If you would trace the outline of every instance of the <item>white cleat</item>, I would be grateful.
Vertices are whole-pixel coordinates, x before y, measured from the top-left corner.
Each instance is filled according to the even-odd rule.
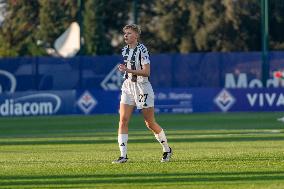
[[[284,122],[284,117],[280,117],[282,118],[278,118],[277,121]]]
[[[119,157],[118,159],[113,161],[112,164],[126,163],[128,159],[127,157]]]
[[[169,162],[171,157],[173,153],[172,149],[170,147],[170,151],[168,152],[164,152],[163,154],[163,158],[162,156],[161,162]]]

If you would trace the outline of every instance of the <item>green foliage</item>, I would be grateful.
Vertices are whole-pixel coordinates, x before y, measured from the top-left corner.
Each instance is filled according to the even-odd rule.
[[[13,57],[18,55],[18,54],[15,49],[13,49],[3,36],[0,36],[0,57]]]
[[[104,0],[86,0],[83,18],[84,22],[83,24],[84,30],[84,35],[83,35],[85,43],[84,52],[87,54],[96,55],[112,53],[111,52],[110,40],[106,37],[107,30],[106,26],[105,28],[106,20],[106,5]]]
[[[199,51],[219,51],[223,52],[232,51],[257,51],[261,50],[261,25],[260,4],[259,0],[244,1],[232,0],[212,0],[208,1],[204,0],[158,0],[154,1],[138,0],[138,22],[141,26],[142,30],[142,40],[149,49],[151,53],[175,52],[185,53]],[[84,45],[81,54],[88,55],[97,55],[119,53],[121,48],[124,44],[121,30],[124,25],[131,22],[133,9],[133,0],[80,0],[83,4],[82,14],[80,18],[79,0],[0,0],[0,4],[7,3],[4,7],[4,20],[1,25],[0,32],[0,57],[11,56],[23,56],[46,55],[44,47],[52,47],[55,39],[65,31],[72,21],[76,21],[80,22],[82,17],[81,29],[83,33]],[[283,1],[279,0],[269,0],[270,30],[270,50],[282,50],[284,47],[284,35],[282,35],[284,28],[284,15],[283,11],[284,5]],[[40,41],[41,46],[37,45]]]
[[[284,10],[283,12],[284,6],[284,2],[281,0],[270,0],[269,3],[270,8],[269,11],[270,18],[269,21],[270,25],[269,29],[270,35],[270,46],[272,49],[283,50],[284,50],[284,37],[283,33],[284,29]]]
[[[147,31],[154,33],[151,37],[155,37],[155,52],[158,48],[162,51],[187,53],[194,51],[226,51],[249,50],[258,50],[260,43],[260,32],[255,32],[260,30],[259,14],[253,15],[248,15],[256,11],[254,10],[257,4],[257,1],[250,1],[246,9],[243,9],[243,5],[241,1],[214,0],[210,1],[205,1],[195,0],[191,1],[183,0],[178,1],[174,0],[168,1],[155,1],[154,5],[155,9],[154,13],[150,11],[149,16],[153,17],[152,22],[144,15],[141,22],[146,25]]]
[[[37,0],[24,0],[22,1],[8,1],[6,7],[6,12],[5,19],[2,24],[0,31],[0,37],[2,42],[0,47],[1,51],[0,57],[8,55],[8,56],[19,55],[32,55],[28,48],[30,43],[35,43],[36,40],[35,37],[38,21],[37,16],[38,18],[38,10],[39,5]]]
[[[38,39],[42,41],[46,47],[52,47],[55,40],[68,28],[72,21],[76,19],[76,12],[75,10],[77,9],[76,4],[73,4],[74,1],[59,1],[41,0],[39,1],[40,5],[39,23],[38,30]]]

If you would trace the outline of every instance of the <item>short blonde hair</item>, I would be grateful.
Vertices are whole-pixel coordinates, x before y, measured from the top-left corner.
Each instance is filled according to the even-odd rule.
[[[133,24],[127,24],[129,25],[125,25],[123,28],[123,32],[124,31],[127,29],[131,29],[139,35],[141,34],[141,30],[139,25]]]

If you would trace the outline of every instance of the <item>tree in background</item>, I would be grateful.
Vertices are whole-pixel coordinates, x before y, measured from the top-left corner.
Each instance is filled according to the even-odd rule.
[[[153,1],[139,0],[138,5],[139,18],[138,23],[142,28],[142,39],[152,53],[180,53],[218,51],[224,52],[233,51],[257,51],[261,50],[261,33],[260,0],[243,1],[237,0],[166,0],[168,1],[160,0]],[[45,49],[37,42],[42,43],[44,47],[52,47],[54,42],[68,27],[75,20],[79,21],[77,14],[79,9],[77,0],[0,0],[0,4],[4,4],[5,16],[0,28],[0,56],[23,56],[46,55]],[[83,32],[84,44],[83,55],[98,55],[118,53],[123,45],[123,37],[121,29],[126,23],[131,23],[132,7],[133,0],[81,0],[84,4],[84,8],[82,13],[83,19],[81,27]],[[284,48],[284,36],[282,32],[284,28],[284,14],[283,12],[284,4],[282,0],[271,0],[269,4],[270,6],[270,49],[276,50],[280,50]]]
[[[231,51],[260,51],[261,49],[261,16],[260,1],[258,0],[252,0],[250,1],[234,1],[233,6],[233,10],[232,15],[234,15],[235,23],[237,27],[235,35],[239,37],[241,39],[239,40],[232,41],[235,46],[236,44],[236,48]]]
[[[143,1],[141,5],[141,12],[139,22],[141,23],[142,29],[143,34],[142,35],[143,40],[148,47],[152,53],[165,52],[179,52],[179,46],[181,38],[184,34],[184,23],[181,22],[188,18],[187,16],[183,17],[183,15],[187,13],[183,10],[180,10],[179,2],[175,0],[170,0],[166,1],[154,1],[148,4],[147,1]]]
[[[257,0],[253,0],[244,4],[244,1],[212,0],[208,1],[194,0],[190,1],[184,0],[170,0],[166,1],[156,1],[152,4],[152,8],[145,5],[147,12],[146,11],[142,13],[141,21],[142,25],[146,28],[147,32],[153,34],[148,36],[155,39],[155,43],[151,43],[151,39],[145,40],[150,42],[150,48],[154,48],[154,52],[178,52],[185,53],[197,51],[230,51],[253,50],[259,50],[260,40],[260,10]]]
[[[4,57],[7,56],[35,56],[46,55],[45,48],[44,48],[38,44],[42,43],[44,47],[51,47],[56,39],[68,26],[76,16],[76,8],[72,0],[57,1],[41,0],[9,0],[2,3],[6,3],[5,10],[5,18],[0,29],[0,56]]]
[[[105,20],[104,25],[105,23],[106,33],[107,37],[111,43],[112,49],[112,53],[121,53],[121,49],[124,45],[123,38],[122,32],[123,33],[122,29],[125,24],[129,23],[130,19],[130,15],[132,11],[132,0],[116,0],[114,1],[105,1]],[[151,2],[150,0],[149,3]]]
[[[53,47],[53,45],[56,39],[68,28],[72,21],[76,21],[77,11],[78,8],[76,3],[73,2],[76,2],[71,0],[59,1],[43,0],[39,0],[40,5],[38,30],[37,34],[38,42],[42,43],[42,44],[44,48],[49,47]]]
[[[270,18],[269,20],[270,28],[269,26],[270,40],[270,48],[274,50],[284,50],[284,37],[283,33],[284,29],[284,1],[282,0],[270,0],[269,3],[269,8],[270,6],[269,13]]]
[[[106,23],[106,13],[107,15],[106,8],[106,4],[104,0],[86,0],[84,9],[83,20],[83,26],[84,48],[84,53],[87,54],[92,55],[109,54],[113,51],[111,51],[110,39],[108,39],[106,33],[107,33],[107,29],[105,25]]]
[[[191,6],[191,13],[195,10],[200,10],[200,13],[196,15],[191,15],[191,24],[194,28],[194,40],[198,51],[234,51],[257,50],[256,48],[260,48],[256,45],[261,43],[259,12],[260,10],[256,3],[258,3],[253,0],[248,3],[243,4],[244,1],[211,0],[213,1],[205,1],[200,5],[200,8],[195,8],[194,10]],[[254,41],[255,46],[251,46],[250,40]],[[256,13],[250,17],[250,13]]]
[[[40,50],[36,46],[36,41],[35,34],[37,30],[38,19],[39,11],[38,13],[39,8],[39,4],[37,0],[24,0],[20,1],[12,0],[7,0],[5,7],[5,15],[4,13],[5,18],[3,22],[0,29],[0,56],[10,56],[33,55],[37,55]]]
[[[113,1],[95,0],[85,0],[85,5],[83,13],[83,26],[84,48],[84,54],[93,55],[100,55],[107,54],[120,53],[120,50],[123,44],[122,32],[122,28],[129,20],[129,11],[131,3],[131,0],[117,0]]]

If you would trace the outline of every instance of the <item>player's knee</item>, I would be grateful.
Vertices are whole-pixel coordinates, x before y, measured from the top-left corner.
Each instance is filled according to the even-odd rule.
[[[130,119],[126,117],[122,117],[122,119],[121,117],[119,123],[120,127],[126,127],[128,124],[129,120]]]

